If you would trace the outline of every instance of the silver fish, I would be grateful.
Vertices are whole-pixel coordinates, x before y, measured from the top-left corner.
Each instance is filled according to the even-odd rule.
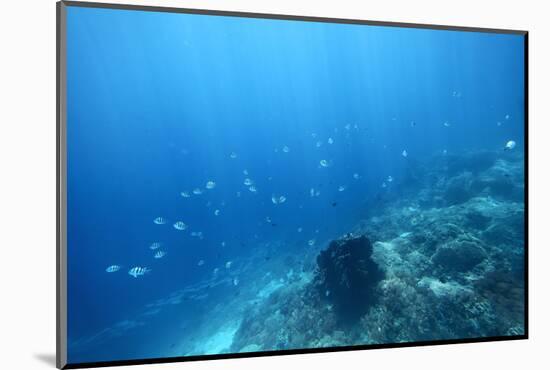
[[[286,197],[281,195],[281,196],[272,195],[272,200],[273,204],[280,204],[285,202],[286,201]]]
[[[201,238],[203,237],[203,233],[201,231],[197,232],[192,231],[190,235],[193,237],[197,237]]]

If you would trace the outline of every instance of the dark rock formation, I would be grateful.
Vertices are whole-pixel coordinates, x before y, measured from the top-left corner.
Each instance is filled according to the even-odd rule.
[[[367,236],[355,237],[351,237],[332,241],[327,249],[320,252],[317,258],[318,268],[315,283],[321,296],[333,304],[336,312],[342,321],[350,322],[356,320],[367,311],[368,307],[376,301],[374,292],[377,285],[383,278],[383,272],[371,258],[373,247]]]

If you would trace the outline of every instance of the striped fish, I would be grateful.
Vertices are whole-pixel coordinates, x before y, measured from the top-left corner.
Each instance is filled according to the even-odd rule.
[[[176,229],[181,231],[187,229],[187,225],[183,222],[181,221],[176,222],[173,226]]]
[[[157,259],[163,258],[167,253],[164,251],[160,250],[158,251],[154,254],[154,258]]]
[[[162,225],[166,223],[166,219],[162,217],[158,217],[154,219],[153,222],[158,225]]]
[[[146,267],[141,267],[137,266],[132,268],[127,273],[135,278],[137,278],[138,276],[142,276],[151,271],[152,270]]]
[[[116,272],[120,270],[121,266],[117,265],[112,265],[108,267],[107,267],[105,271],[109,273],[111,273]]]
[[[161,247],[161,243],[157,242],[155,242],[151,244],[149,248],[152,250],[155,250]]]

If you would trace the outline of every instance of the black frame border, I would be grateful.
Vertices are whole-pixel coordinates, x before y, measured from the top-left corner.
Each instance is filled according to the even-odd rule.
[[[122,4],[74,1],[63,0],[56,3],[56,120],[56,235],[57,241],[56,258],[56,366],[60,369],[72,369],[102,367],[167,363],[288,355],[322,353],[376,349],[415,347],[435,345],[460,344],[520,340],[529,338],[529,285],[528,242],[529,236],[528,217],[529,219],[528,193],[529,119],[528,93],[529,79],[528,31],[520,30],[469,27],[445,25],[391,22],[336,18],[230,11]],[[363,25],[421,29],[519,35],[524,37],[524,192],[524,229],[525,233],[524,250],[524,335],[483,337],[398,343],[370,344],[361,345],[252,352],[186,356],[77,363],[67,363],[67,313],[66,220],[66,84],[66,7],[78,7],[203,15],[282,20]]]

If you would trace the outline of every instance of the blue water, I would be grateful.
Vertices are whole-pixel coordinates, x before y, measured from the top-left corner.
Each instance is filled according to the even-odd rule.
[[[68,265],[68,362],[79,362],[159,357],[170,354],[163,349],[190,334],[178,326],[182,320],[195,324],[208,320],[208,308],[226,299],[238,300],[230,286],[221,292],[214,304],[204,300],[199,309],[187,304],[162,311],[149,321],[134,317],[149,304],[183,288],[211,278],[214,267],[224,271],[226,261],[233,261],[234,266],[270,245],[278,251],[299,256],[310,247],[306,241],[316,239],[316,245],[347,232],[360,221],[368,202],[404,180],[410,164],[424,161],[439,153],[458,154],[475,150],[502,151],[508,139],[517,142],[516,151],[523,151],[524,74],[523,36],[513,35],[209,16],[69,7],[67,29]],[[136,279],[126,273],[133,266],[149,267],[152,272]],[[159,241],[167,256],[155,260],[149,244]],[[258,192],[253,193],[242,183],[246,177],[253,180]],[[171,225],[177,221],[186,222],[188,229],[180,232]],[[273,204],[272,195],[285,195],[286,203]],[[123,267],[116,273],[104,272],[107,267],[115,264]],[[168,223],[158,226],[152,221],[161,215]],[[215,189],[205,189],[207,180],[216,182]],[[321,191],[318,197],[310,197],[310,188]],[[95,343],[93,339],[112,332],[109,337]],[[330,167],[320,167],[320,160],[329,160]],[[239,284],[245,289],[247,277],[243,275]],[[194,188],[202,188],[203,195],[192,194]],[[203,239],[190,235],[201,230]],[[258,263],[254,268],[261,272],[265,267]],[[188,199],[179,194],[184,191],[191,193]]]

